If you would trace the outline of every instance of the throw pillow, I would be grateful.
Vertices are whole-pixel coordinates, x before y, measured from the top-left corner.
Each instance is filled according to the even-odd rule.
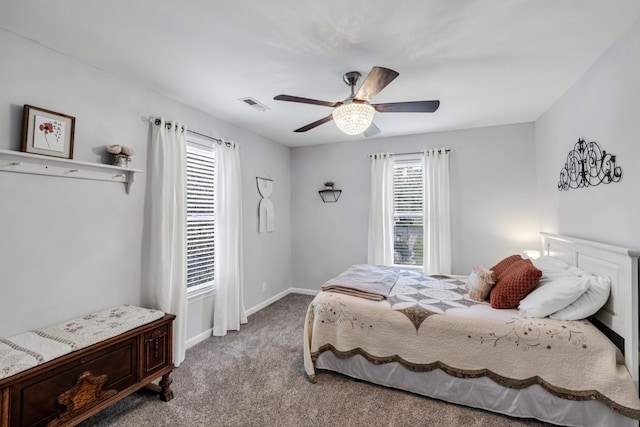
[[[521,261],[522,257],[519,255],[512,255],[502,260],[497,264],[493,267],[491,269],[495,274],[497,280],[499,280],[501,275],[512,265],[516,262]]]
[[[491,307],[501,309],[515,308],[524,297],[536,287],[542,275],[541,271],[535,268],[529,259],[521,259],[513,264],[498,277],[497,281],[490,294],[490,299]]]
[[[473,268],[467,282],[469,293],[469,297],[474,300],[482,302],[486,300],[489,293],[495,282],[495,273],[482,265]]]

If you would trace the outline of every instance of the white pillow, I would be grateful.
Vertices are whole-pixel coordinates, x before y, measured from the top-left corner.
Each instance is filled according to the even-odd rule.
[[[589,281],[589,286],[586,292],[568,306],[548,316],[554,319],[567,320],[577,320],[586,318],[596,313],[601,307],[605,305],[609,297],[611,286],[611,281],[609,277],[596,276],[586,277]]]
[[[535,289],[524,298],[520,302],[518,307],[522,316],[529,317],[544,317],[563,309],[576,300],[587,291],[590,281],[589,277],[579,277],[567,271],[564,276],[555,277]]]
[[[550,271],[566,270],[570,265],[567,263],[557,258],[550,256],[541,256],[535,259],[530,259],[535,267],[544,273],[545,270]]]
[[[566,263],[565,261],[549,256],[542,256],[536,259],[532,259],[532,263],[538,270],[542,271],[542,276],[540,279],[537,287],[540,287],[553,280],[567,276],[576,276],[580,277],[585,276],[590,276],[591,274],[579,268]]]

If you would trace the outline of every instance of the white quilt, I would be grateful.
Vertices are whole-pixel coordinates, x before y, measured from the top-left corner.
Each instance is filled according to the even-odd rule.
[[[640,400],[620,352],[601,332],[588,321],[564,321],[545,318],[537,319],[520,317],[517,310],[496,310],[484,303],[478,303],[467,298],[465,283],[454,279],[431,278],[415,272],[402,270],[395,286],[385,300],[373,301],[333,292],[321,292],[309,306],[306,319],[304,348],[306,372],[313,381],[315,373],[313,362],[322,352],[329,351],[343,359],[359,354],[372,363],[379,364],[395,361],[414,371],[442,370],[450,375],[462,378],[488,377],[502,386],[518,389],[537,384],[556,396],[571,400],[598,400],[629,418],[640,419]]]

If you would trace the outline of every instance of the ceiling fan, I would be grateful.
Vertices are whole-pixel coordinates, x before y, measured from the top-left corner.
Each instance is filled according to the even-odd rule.
[[[387,68],[374,66],[366,77],[356,94],[355,87],[361,75],[358,71],[346,72],[343,77],[344,82],[351,87],[351,94],[344,101],[330,102],[287,95],[274,96],[274,100],[286,101],[325,106],[334,108],[332,114],[293,131],[295,132],[305,132],[330,121],[334,120],[338,128],[345,133],[351,135],[362,134],[366,137],[377,135],[381,131],[372,121],[375,112],[385,113],[390,112],[434,112],[439,108],[440,100],[370,104],[369,101],[397,77],[400,73]]]

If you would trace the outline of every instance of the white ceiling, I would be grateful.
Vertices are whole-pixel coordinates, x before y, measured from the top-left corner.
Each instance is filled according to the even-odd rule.
[[[331,122],[302,134],[291,131],[330,114],[329,107],[274,101],[273,96],[285,94],[330,101],[341,101],[350,93],[341,76],[347,71],[359,71],[365,76],[373,65],[396,69],[401,75],[373,99],[373,103],[440,99],[441,107],[436,113],[377,113],[374,120],[384,137],[521,122],[534,121],[560,97],[640,16],[640,0],[625,0],[238,0],[224,1],[202,0],[109,0],[103,1],[71,0],[2,0],[0,7],[0,27],[273,140],[292,146],[362,139],[342,134]],[[251,96],[271,108],[259,113],[238,99]]]

